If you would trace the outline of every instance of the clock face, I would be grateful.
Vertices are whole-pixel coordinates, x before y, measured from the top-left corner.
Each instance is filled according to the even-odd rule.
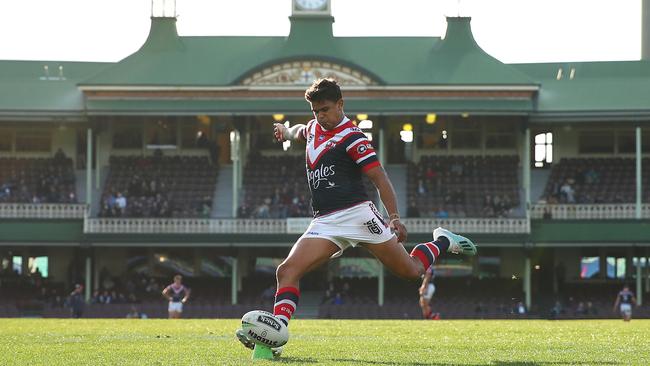
[[[299,8],[303,10],[320,10],[325,8],[327,4],[328,0],[295,0],[296,3]]]

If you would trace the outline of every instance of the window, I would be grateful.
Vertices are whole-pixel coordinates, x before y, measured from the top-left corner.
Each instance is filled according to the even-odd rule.
[[[112,144],[115,149],[142,149],[142,135],[143,137],[142,125],[139,121],[135,121],[128,124],[123,124],[115,123]]]
[[[469,121],[466,119],[461,119],[454,122],[453,129],[450,134],[453,149],[481,149],[481,128],[477,121]]]
[[[607,257],[606,261],[607,269],[607,278],[614,278],[621,279],[625,278],[626,270],[626,259],[623,257]]]
[[[495,257],[485,256],[478,257],[479,271],[479,275],[478,273],[479,278],[497,278],[500,276],[501,258],[496,256]]]
[[[627,130],[623,131],[619,131],[617,134],[617,149],[619,153],[628,153],[632,154],[636,153],[636,132],[633,130]],[[642,131],[641,137],[642,141],[642,150],[648,151],[650,147],[650,131]]]
[[[211,140],[210,121],[210,117],[206,116],[199,116],[198,121],[194,122],[192,121],[183,121],[181,125],[181,148],[202,148],[200,145],[198,140],[201,135],[198,134],[200,133],[205,136],[206,140]]]
[[[535,168],[542,168],[549,165],[553,162],[553,136],[552,132],[536,134],[534,139],[535,145],[534,150]]]
[[[174,148],[177,144],[177,122],[163,117],[147,123],[145,128],[146,134],[146,144],[150,145],[154,148],[159,147],[169,147]]]
[[[599,257],[581,257],[580,276],[581,279],[588,279],[597,277],[600,271],[600,264]]]
[[[38,272],[43,279],[48,277],[49,262],[47,256],[41,256],[39,257],[30,257],[28,261],[28,268],[30,275],[34,275]]]
[[[518,131],[512,123],[503,123],[493,122],[488,124],[487,123],[486,140],[486,149],[508,149],[516,147],[516,140],[515,131]]]
[[[16,133],[16,151],[21,152],[51,152],[51,131],[35,130],[18,130]]]
[[[578,149],[580,153],[614,153],[614,135],[613,131],[582,131],[579,135]]]
[[[22,257],[20,256],[13,256],[12,261],[12,269],[16,274],[21,275],[22,275]]]
[[[0,151],[8,152],[12,150],[12,145],[13,135],[12,131],[6,130],[0,130]]]

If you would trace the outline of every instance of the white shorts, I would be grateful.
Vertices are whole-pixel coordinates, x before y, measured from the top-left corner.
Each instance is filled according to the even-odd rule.
[[[422,295],[422,297],[426,300],[431,300],[435,292],[435,288],[434,284],[430,283],[429,283],[425,291]]]
[[[306,231],[300,238],[323,238],[332,241],[341,249],[333,255],[332,258],[338,257],[349,247],[355,247],[358,243],[379,244],[389,241],[395,236],[372,202],[366,201],[346,209],[321,216],[313,219]]]
[[[620,311],[622,315],[626,315],[630,316],[632,313],[632,308],[631,304],[620,304]]]
[[[183,303],[181,302],[171,302],[170,300],[168,308],[169,313],[170,312],[182,312],[183,307]]]

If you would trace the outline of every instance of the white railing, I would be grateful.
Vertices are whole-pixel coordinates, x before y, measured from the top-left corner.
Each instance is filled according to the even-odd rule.
[[[120,234],[151,233],[165,233],[174,234],[178,233],[207,234],[303,234],[312,219],[309,218],[270,219],[150,219],[93,218],[84,220],[84,233],[116,233]],[[500,233],[509,234],[530,232],[526,219],[508,219],[466,218],[464,219],[403,219],[410,233],[429,233],[438,226],[443,226],[455,231],[470,233]]]
[[[440,226],[456,232],[464,233],[525,234],[530,232],[529,221],[524,218],[463,218],[455,219],[411,218],[407,218],[402,220],[409,232],[416,233],[428,233]]]
[[[129,218],[87,218],[84,223],[84,233],[123,233],[127,234],[142,233],[163,233],[176,234],[180,233],[203,234],[282,234],[287,232],[286,220],[260,219],[173,219],[141,218],[137,219]]]
[[[536,219],[543,219],[545,213],[549,214],[551,219],[635,219],[636,205],[632,203],[621,203],[619,204],[536,204],[532,206],[531,214],[531,218]],[[650,204],[643,204],[641,212],[642,218],[650,218]]]
[[[87,206],[84,204],[52,204],[44,203],[40,204],[22,203],[4,203],[0,205],[0,218],[18,218],[41,219],[82,219],[85,217]]]

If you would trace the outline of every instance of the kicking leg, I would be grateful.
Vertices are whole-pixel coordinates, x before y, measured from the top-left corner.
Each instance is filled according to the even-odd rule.
[[[276,274],[277,282],[277,289],[273,313],[287,325],[296,309],[300,295],[299,288],[299,281],[306,273],[318,267],[329,260],[340,248],[332,242],[323,238],[302,238],[294,245],[286,259],[278,266]]]

